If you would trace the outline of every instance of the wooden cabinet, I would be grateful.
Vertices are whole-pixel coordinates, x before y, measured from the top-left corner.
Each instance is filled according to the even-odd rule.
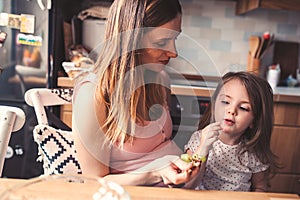
[[[60,119],[66,124],[70,127],[72,127],[72,105],[62,105],[60,108]],[[60,77],[59,76],[57,85],[60,87],[69,88],[73,88],[74,84],[74,80],[67,77]]]
[[[68,105],[68,104],[66,105],[62,105],[60,109],[60,118],[64,123],[70,127],[72,127],[72,105]]]
[[[279,162],[281,163],[282,167],[271,181],[271,192],[300,193],[300,104],[288,103],[276,102],[274,106],[275,120],[273,133],[272,134],[271,147],[273,151],[279,158]]]
[[[289,10],[300,11],[300,1],[298,0],[254,0],[237,0],[236,9],[236,14],[238,15],[243,14],[252,10],[259,8],[279,9],[282,10]]]

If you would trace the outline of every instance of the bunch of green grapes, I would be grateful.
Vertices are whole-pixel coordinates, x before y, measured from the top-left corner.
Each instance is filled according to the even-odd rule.
[[[206,161],[206,157],[202,157],[197,154],[191,154],[193,155],[187,154],[181,154],[181,159],[184,161],[189,163],[192,162],[194,166],[198,166],[201,163]]]

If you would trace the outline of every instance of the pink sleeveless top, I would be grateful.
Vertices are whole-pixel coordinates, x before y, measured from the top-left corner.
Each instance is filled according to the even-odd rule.
[[[172,132],[172,122],[168,106],[164,105],[163,113],[157,120],[153,121],[146,121],[143,126],[136,125],[135,137],[132,143],[127,142],[123,145],[123,149],[118,148],[117,145],[113,145],[111,149],[110,156],[110,173],[114,174],[121,173],[130,172],[140,168],[153,161],[166,155],[180,155],[182,152],[175,142],[171,140]],[[96,83],[96,74],[91,74],[78,84],[76,86],[74,89],[74,93],[73,98],[75,99],[78,90],[83,83],[89,82]]]

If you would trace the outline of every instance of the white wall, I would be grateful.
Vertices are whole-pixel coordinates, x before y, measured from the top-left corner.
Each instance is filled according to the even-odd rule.
[[[266,30],[274,34],[276,40],[300,42],[300,12],[265,9],[258,9],[236,17],[235,12],[236,1],[198,0],[181,0],[183,11],[183,31],[181,35],[178,39],[177,45],[179,54],[179,58],[172,61],[172,66],[174,63],[176,69],[185,73],[208,75],[221,75],[228,71],[235,71],[246,70],[247,57],[248,53],[248,39],[250,35],[262,35]]]

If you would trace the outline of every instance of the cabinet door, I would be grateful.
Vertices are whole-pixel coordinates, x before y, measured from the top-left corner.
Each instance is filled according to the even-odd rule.
[[[279,157],[279,161],[283,166],[283,168],[279,170],[281,174],[282,173],[287,173],[300,174],[300,131],[298,127],[290,127],[278,126],[274,126],[274,129],[272,134],[271,143],[271,147],[274,153]]]
[[[280,174],[276,174],[276,175],[270,182],[270,187],[269,191],[272,192],[289,193],[293,193],[300,194],[300,175],[296,175]]]
[[[64,105],[60,107],[60,119],[66,124],[70,127],[72,127],[72,105]]]
[[[300,104],[286,103],[281,103],[275,102],[274,107],[274,113],[275,119],[274,124],[276,125],[289,126],[294,127],[298,127],[300,130]]]
[[[271,143],[271,147],[274,153],[279,157],[279,161],[283,167],[270,182],[270,192],[298,193],[300,193],[300,151],[300,127],[295,127],[275,126],[272,134]]]

